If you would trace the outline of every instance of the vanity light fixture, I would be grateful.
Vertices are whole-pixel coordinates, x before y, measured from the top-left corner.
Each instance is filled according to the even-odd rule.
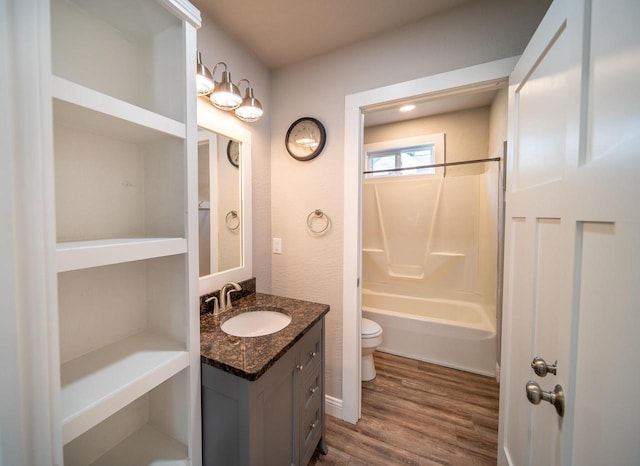
[[[223,62],[219,62],[214,66],[212,74],[215,76],[216,70],[220,65],[224,66],[224,70],[220,81],[214,83],[214,87],[213,91],[210,95],[210,102],[216,107],[223,110],[232,110],[238,107],[241,103],[243,99],[238,88],[231,80],[231,76],[229,71],[227,71],[227,65]]]
[[[235,115],[240,119],[247,122],[253,122],[258,120],[263,114],[263,109],[261,103],[254,96],[254,92],[248,80],[244,78],[239,81],[238,86],[244,81],[247,85],[244,98],[239,107],[235,109]]]
[[[235,110],[235,116],[241,120],[248,122],[254,122],[261,118],[264,112],[261,104],[259,100],[255,98],[253,89],[248,79],[242,78],[237,85],[232,82],[230,73],[225,62],[218,62],[213,68],[212,73],[202,62],[201,53],[197,51],[196,89],[198,96],[208,96],[212,105],[219,109],[227,111]],[[220,81],[215,81],[214,78],[216,71],[219,66],[223,66],[222,76]],[[244,98],[242,98],[239,87],[244,81],[247,85]]]
[[[204,96],[209,95],[213,91],[214,87],[213,75],[209,70],[202,62],[201,53],[197,51],[197,65],[196,82],[197,96]]]

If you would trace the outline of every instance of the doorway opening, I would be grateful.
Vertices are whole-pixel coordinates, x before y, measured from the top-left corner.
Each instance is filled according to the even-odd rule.
[[[364,144],[380,142],[382,134],[417,125],[438,114],[450,114],[474,107],[487,106],[505,86],[518,57],[505,59],[347,96],[345,115],[345,159],[344,172],[345,194],[343,318],[343,384],[342,419],[355,424],[361,415],[361,381],[360,372],[362,300],[363,285],[367,284],[363,269],[363,248],[373,250],[372,255],[382,256],[381,263],[387,271],[387,284],[402,281],[402,276],[414,284],[425,277],[425,263],[407,264],[393,264],[388,251],[380,253],[375,249],[382,249],[363,244],[363,218],[363,202],[365,191],[362,172],[366,170]],[[502,118],[505,122],[499,144],[495,143],[482,157],[460,154],[455,158],[490,158],[492,153],[503,153],[503,142],[506,138],[506,92],[502,91],[504,101]],[[398,124],[396,116],[399,107],[409,101],[416,106],[409,123]],[[448,168],[436,159],[426,166],[435,166],[434,175],[441,174],[440,180]],[[498,310],[493,313],[494,329],[498,327]],[[455,150],[451,146],[449,162],[454,161]],[[488,162],[481,162],[476,167],[492,165]],[[443,183],[433,180],[434,188]],[[499,354],[494,344],[494,359]],[[445,260],[457,260],[450,254]],[[371,262],[377,260],[367,257],[364,261]],[[402,156],[394,154],[395,160],[400,160]],[[501,171],[496,170],[496,176],[500,177]],[[494,283],[498,283],[499,277],[494,277]],[[445,142],[444,153],[446,158],[447,150]],[[494,305],[498,301],[494,295]]]

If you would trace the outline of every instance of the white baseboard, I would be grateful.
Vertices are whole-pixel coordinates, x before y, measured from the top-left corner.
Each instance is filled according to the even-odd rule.
[[[338,399],[325,394],[325,410],[326,414],[333,416],[337,418],[342,419],[342,399]]]

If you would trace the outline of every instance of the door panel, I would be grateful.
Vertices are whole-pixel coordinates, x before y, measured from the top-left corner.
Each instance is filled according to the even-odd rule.
[[[586,143],[583,165],[576,169],[576,178],[580,180],[574,194],[590,201],[579,224],[575,274],[579,287],[579,298],[574,305],[578,310],[576,324],[575,413],[572,464],[640,464],[640,407],[635,389],[640,385],[640,341],[637,336],[640,331],[640,225],[640,210],[637,205],[640,195],[640,130],[640,92],[637,87],[640,80],[640,2],[627,0],[613,2],[591,1],[585,10],[586,30],[590,30],[587,70],[585,80],[588,91],[582,105],[587,108],[584,136]]]
[[[579,281],[579,311],[576,378],[574,450],[573,464],[600,464],[623,465],[640,464],[640,419],[638,405],[637,388],[640,384],[640,366],[637,359],[640,354],[640,314],[639,310],[640,294],[638,283],[640,256],[640,229],[637,224],[584,222],[580,225],[576,275]]]
[[[623,157],[638,155],[638,145],[640,141],[640,90],[638,86],[638,71],[640,67],[640,1],[593,1],[590,24],[591,32],[589,80],[591,90],[589,102],[589,136],[590,142],[587,154],[587,159],[596,159],[612,155]]]
[[[565,166],[568,100],[573,96],[568,90],[570,76],[564,71],[567,55],[566,2],[554,2],[540,29],[518,64],[510,80],[509,101],[510,160],[507,183],[506,206],[505,300],[504,305],[506,319],[503,326],[503,377],[501,381],[501,407],[499,463],[518,465],[544,464],[549,465],[560,464],[564,427],[554,408],[546,403],[534,407],[526,398],[525,387],[528,380],[535,380],[543,390],[552,390],[557,383],[566,385],[568,358],[568,341],[564,336],[570,325],[571,315],[563,312],[567,305],[572,278],[571,271],[558,260],[570,257],[572,237],[570,223],[564,221],[562,195]],[[558,376],[537,377],[531,369],[531,362],[536,355],[544,358],[549,365],[557,361],[562,370]]]
[[[501,401],[510,407],[509,416],[504,417],[505,425],[503,430],[505,445],[517,447],[510,449],[512,457],[510,463],[519,465],[528,463],[530,448],[528,442],[531,427],[529,420],[531,416],[532,406],[522,397],[524,386],[520,381],[528,379],[530,371],[528,366],[510,362],[526,360],[532,352],[532,342],[530,330],[533,319],[532,304],[530,298],[533,292],[533,280],[534,262],[533,249],[526,246],[533,241],[534,230],[525,218],[510,218],[506,227],[508,234],[506,242],[509,246],[505,253],[505,262],[513,265],[504,272],[509,273],[518,270],[523,272],[514,274],[506,280],[512,285],[509,289],[505,289],[505,307],[518,311],[509,315],[505,314],[505,327],[512,328],[510,339],[518,344],[511,345],[511,351],[503,353],[503,367],[510,367],[511,377],[501,382]]]
[[[557,156],[564,153],[564,143],[566,134],[567,82],[565,74],[556,72],[566,61],[566,50],[567,42],[564,24],[558,24],[558,30],[540,57],[515,91],[515,111],[518,115],[517,120],[518,126],[526,130],[517,132],[516,142],[518,155],[513,180],[515,190],[523,190],[559,179],[562,174],[562,158]]]
[[[509,134],[511,163],[507,178],[503,342],[499,446],[499,464],[524,465],[563,465],[640,464],[640,399],[636,393],[640,380],[640,223],[640,143],[640,97],[637,84],[640,80],[640,3],[636,0],[597,1],[555,0],[515,69],[510,81]],[[551,392],[556,384],[562,385],[567,400],[562,418],[548,402],[529,405],[523,388],[528,379],[536,381],[543,390]],[[550,365],[557,359],[557,375],[537,376],[530,367],[532,357],[541,356]]]
[[[534,245],[536,258],[535,273],[535,287],[533,295],[533,325],[532,329],[533,349],[527,362],[531,362],[535,356],[541,357],[550,365],[557,361],[557,375],[548,374],[544,377],[534,376],[529,366],[528,379],[536,380],[544,390],[551,390],[557,384],[568,387],[567,369],[569,365],[568,342],[566,336],[570,330],[570,313],[561,311],[568,308],[571,283],[570,271],[562,267],[567,255],[567,246],[570,241],[566,236],[567,226],[559,219],[539,218],[536,222],[536,235]],[[532,408],[531,424],[531,465],[551,464],[561,464],[563,421],[551,406],[537,406]]]

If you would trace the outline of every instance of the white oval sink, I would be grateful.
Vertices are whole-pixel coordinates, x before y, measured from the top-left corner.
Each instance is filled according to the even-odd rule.
[[[291,317],[281,312],[266,310],[258,310],[241,313],[223,322],[221,328],[224,332],[230,335],[240,337],[255,337],[267,335],[274,333],[283,329],[289,325],[291,321]]]

